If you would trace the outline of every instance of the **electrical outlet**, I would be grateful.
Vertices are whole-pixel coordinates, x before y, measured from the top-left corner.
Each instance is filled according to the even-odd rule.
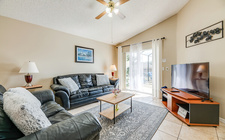
[[[164,67],[162,67],[162,71],[164,71]]]

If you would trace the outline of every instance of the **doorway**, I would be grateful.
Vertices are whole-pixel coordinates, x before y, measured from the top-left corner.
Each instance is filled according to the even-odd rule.
[[[149,50],[142,50],[141,54],[142,58],[141,62],[143,66],[142,68],[143,74],[143,79],[142,79],[143,81],[141,87],[138,91],[141,92],[149,94],[152,94],[152,49],[147,49]],[[127,52],[125,53],[126,57],[125,56],[126,61],[125,66],[126,64],[125,71],[125,88],[128,90],[130,90],[129,84],[130,86],[129,79],[129,65],[130,61],[129,52]]]

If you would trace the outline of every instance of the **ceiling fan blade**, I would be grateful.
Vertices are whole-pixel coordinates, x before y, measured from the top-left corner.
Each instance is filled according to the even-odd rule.
[[[106,11],[104,11],[96,17],[95,18],[95,19],[99,19],[106,14]]]
[[[108,6],[108,3],[103,0],[95,0],[106,6]]]
[[[121,5],[129,1],[130,0],[121,0],[114,5],[118,6]]]
[[[122,19],[125,19],[127,17],[119,11],[117,15]]]

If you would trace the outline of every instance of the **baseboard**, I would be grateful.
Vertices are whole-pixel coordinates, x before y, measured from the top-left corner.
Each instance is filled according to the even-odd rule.
[[[225,123],[225,119],[224,119],[220,117],[219,120],[223,123]]]

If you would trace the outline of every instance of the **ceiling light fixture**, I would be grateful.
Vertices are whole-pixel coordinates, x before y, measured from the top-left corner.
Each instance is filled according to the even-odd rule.
[[[113,12],[114,13],[120,17],[122,19],[126,18],[125,17],[119,10],[117,7],[118,6],[119,6],[129,1],[130,0],[118,0],[120,1],[115,3],[113,0],[109,0],[109,1],[108,3],[103,0],[95,0],[97,1],[106,6],[107,6],[105,10],[106,11],[104,11],[95,18],[98,19],[99,19],[107,13],[109,17],[112,17],[113,16]]]
[[[107,16],[112,17],[113,16],[111,12],[107,14],[109,15]]]
[[[111,8],[107,7],[105,11],[108,13],[112,12],[111,11]]]
[[[120,4],[120,2],[118,2],[114,5],[117,6],[121,5]]]
[[[116,15],[119,13],[119,9],[115,8],[113,9],[115,10],[113,10]]]

